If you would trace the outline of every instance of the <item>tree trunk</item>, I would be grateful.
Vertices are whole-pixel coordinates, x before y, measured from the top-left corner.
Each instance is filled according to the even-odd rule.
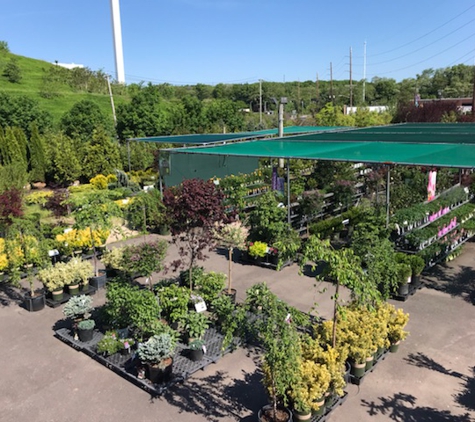
[[[228,294],[231,294],[232,284],[232,262],[233,248],[231,247],[229,248],[228,249],[228,255],[229,259],[228,266]]]
[[[96,249],[93,234],[92,228],[90,225],[89,229],[90,228],[91,241],[93,250],[93,256],[94,270],[94,274],[97,278],[98,275],[97,264]]]
[[[338,305],[339,286],[339,282],[337,279],[336,284],[336,288],[334,302],[333,326],[332,333],[332,347],[335,348],[336,346],[336,329],[337,325]]]

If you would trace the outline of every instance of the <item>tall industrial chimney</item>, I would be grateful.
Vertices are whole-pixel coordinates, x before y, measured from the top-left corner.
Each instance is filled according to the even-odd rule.
[[[122,41],[121,26],[120,15],[119,0],[110,0],[111,7],[112,23],[113,29],[114,47],[115,55],[116,75],[116,79],[118,83],[125,83],[125,74],[124,65],[123,50]]]

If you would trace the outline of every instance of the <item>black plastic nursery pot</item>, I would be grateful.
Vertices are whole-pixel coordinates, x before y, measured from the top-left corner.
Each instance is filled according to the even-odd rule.
[[[188,355],[191,361],[192,360],[194,362],[200,361],[204,356],[204,352],[202,348],[198,348],[200,349],[189,349],[189,355]]]
[[[80,341],[84,342],[88,342],[92,340],[94,331],[94,329],[82,329],[78,328],[77,333],[78,331],[78,336]]]
[[[171,377],[172,372],[173,368],[173,359],[171,358],[169,359],[170,363],[168,365],[164,366],[153,365],[149,364],[147,366],[147,377],[151,382],[156,383],[162,383],[168,381]]]
[[[269,404],[262,407],[258,412],[258,422],[273,421],[273,406]],[[288,422],[292,422],[292,414],[290,410],[283,407],[279,406],[277,407],[278,417],[277,421]]]
[[[98,276],[94,276],[90,278],[89,282],[91,286],[95,287],[97,289],[106,287],[105,286],[107,281],[107,277],[106,270],[99,270],[98,272]]]
[[[30,292],[29,292],[25,294],[23,303],[26,310],[30,312],[36,312],[42,310],[45,306],[46,302],[45,298],[45,294],[43,292],[39,293],[38,293],[32,297]]]
[[[222,294],[230,297],[231,300],[234,304],[236,301],[236,297],[237,293],[236,289],[230,289],[230,290],[226,288],[227,289],[222,290]]]

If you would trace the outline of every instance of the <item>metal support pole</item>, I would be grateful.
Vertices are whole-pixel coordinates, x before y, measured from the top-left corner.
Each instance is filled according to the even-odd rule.
[[[262,125],[262,81],[263,80],[259,79],[259,121],[261,127]]]
[[[281,102],[279,105],[279,117],[278,115],[279,122],[278,135],[279,137],[283,137],[284,118],[283,119],[284,109],[284,104]]]
[[[387,177],[386,196],[386,227],[387,229],[389,225],[390,205],[390,166],[388,166]]]
[[[287,158],[287,200],[288,204],[287,209],[287,217],[289,228],[290,230],[291,222],[291,211],[290,192],[290,160],[291,159]]]

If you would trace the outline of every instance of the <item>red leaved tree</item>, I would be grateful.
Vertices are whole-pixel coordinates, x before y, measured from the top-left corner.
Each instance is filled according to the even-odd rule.
[[[192,291],[192,269],[197,260],[205,261],[208,257],[204,252],[211,250],[215,244],[213,230],[216,225],[229,220],[225,212],[222,193],[212,181],[204,181],[200,179],[187,179],[180,185],[165,189],[163,201],[167,209],[170,220],[170,227],[173,241],[178,247],[178,251],[181,258],[171,263],[172,269],[184,268],[188,266],[190,289]]]
[[[0,194],[0,223],[2,231],[5,231],[12,223],[14,218],[17,218],[23,216],[23,203],[22,192],[17,189],[13,188],[8,190],[7,190]]]

